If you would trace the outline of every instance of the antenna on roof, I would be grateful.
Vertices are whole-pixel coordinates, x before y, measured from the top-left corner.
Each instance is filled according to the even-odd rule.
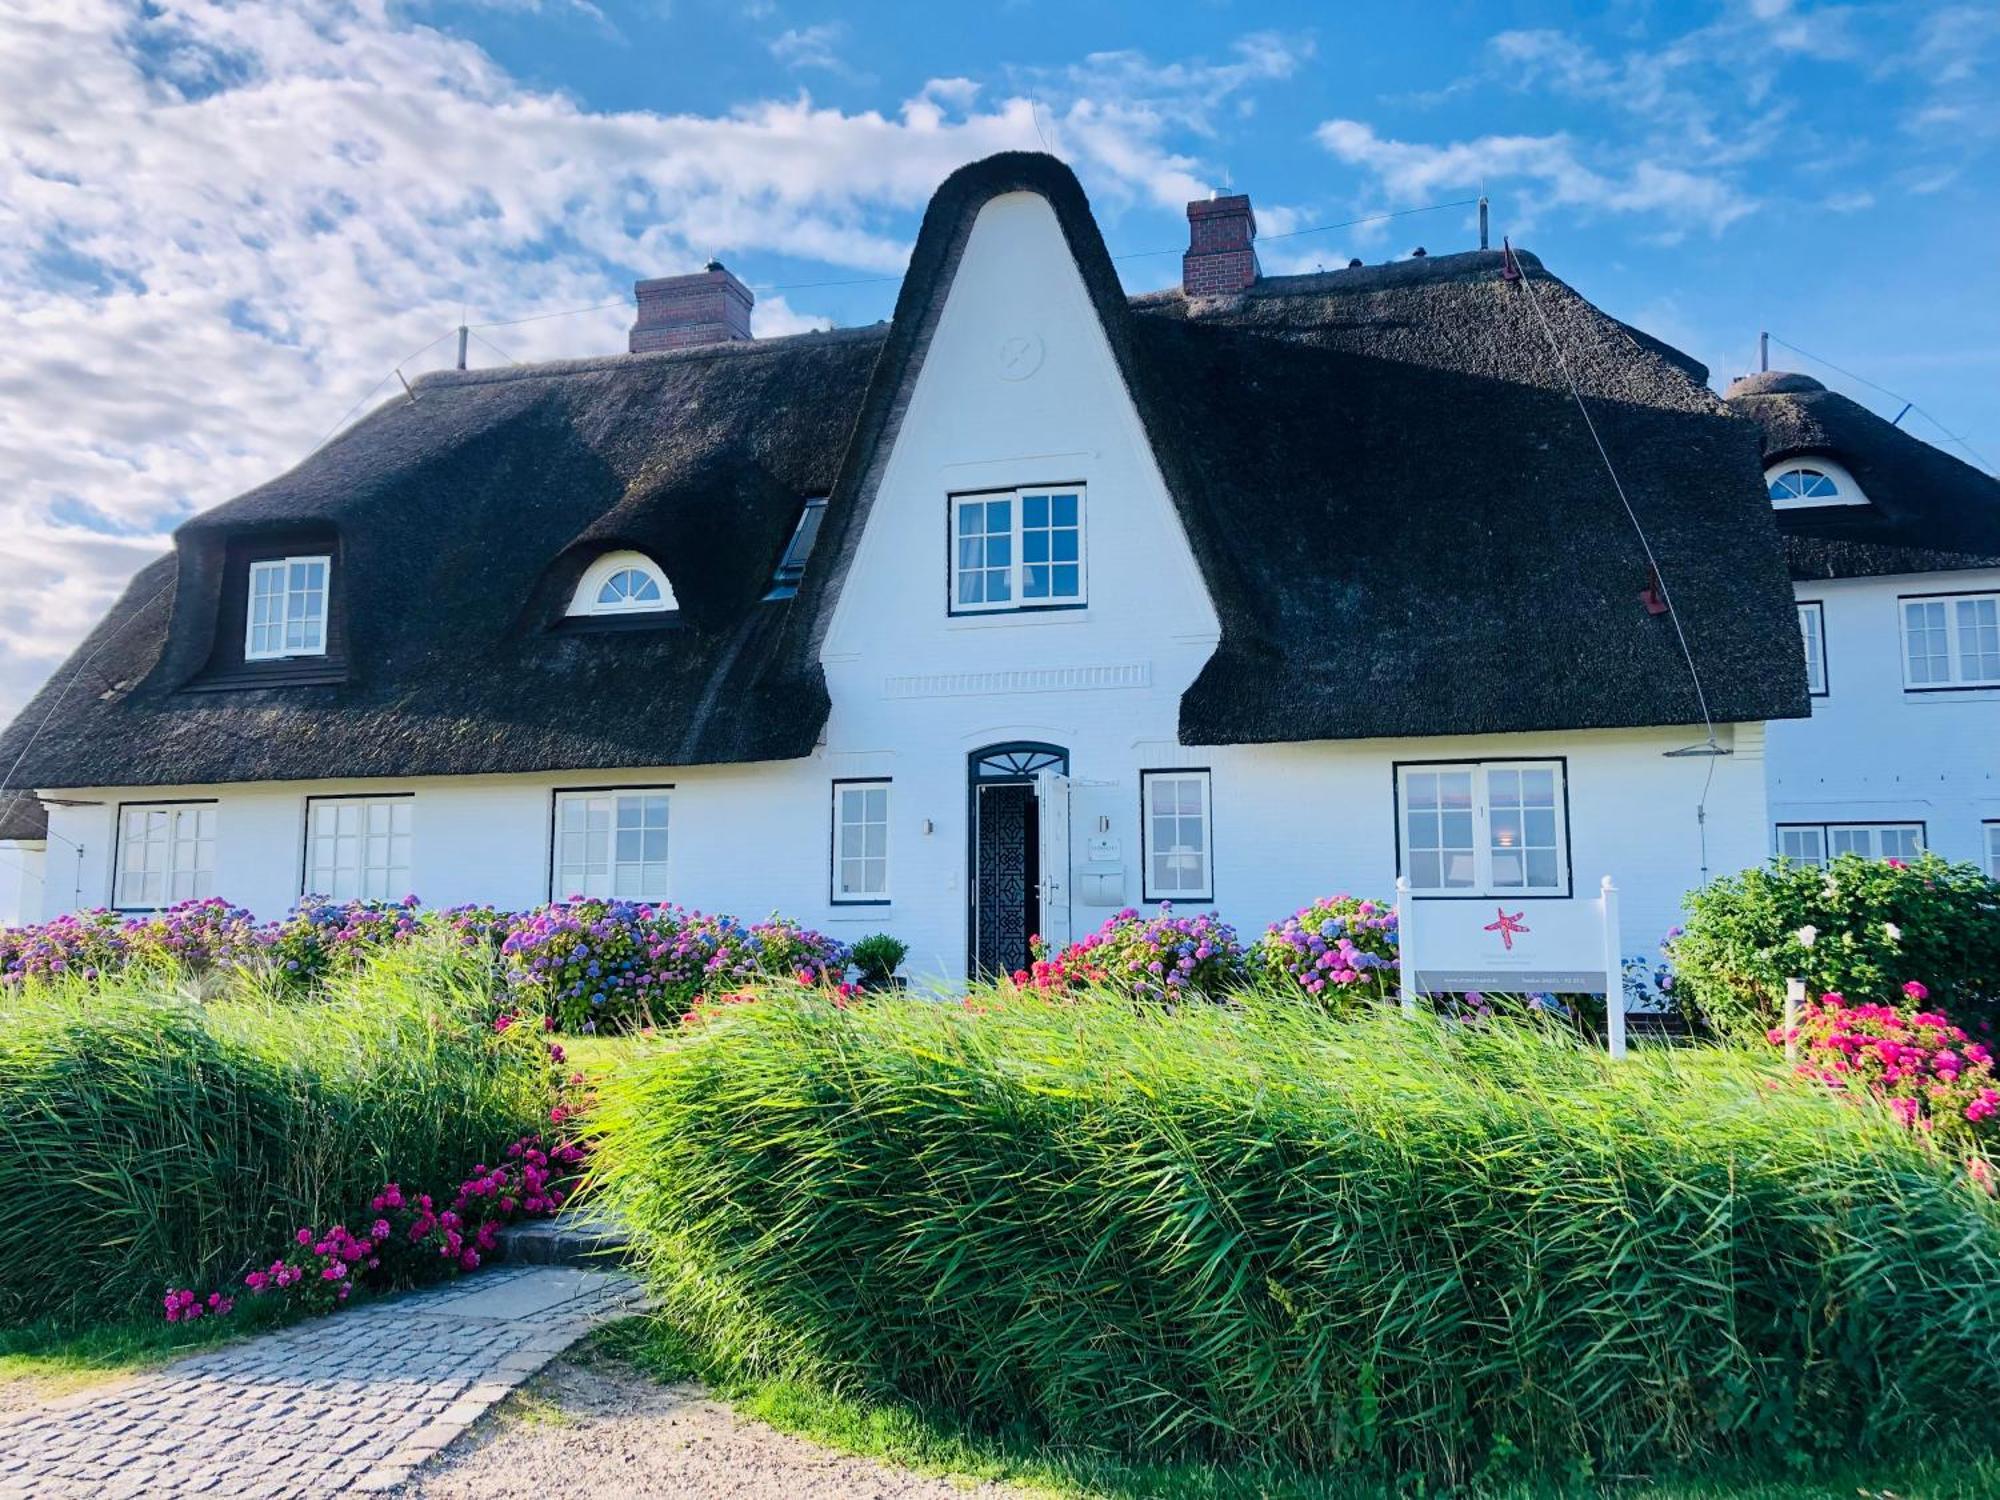
[[[462,322],[457,329],[457,369],[463,371],[467,369],[468,339],[469,330],[467,325]]]
[[[1768,331],[1760,331],[1759,340],[1759,372],[1769,372],[1769,346],[1770,336]]]
[[[1479,250],[1484,251],[1489,248],[1489,201],[1483,191],[1478,200],[1478,214]]]

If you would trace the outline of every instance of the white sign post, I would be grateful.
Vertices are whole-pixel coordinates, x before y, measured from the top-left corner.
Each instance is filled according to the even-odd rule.
[[[1411,919],[1412,904],[1409,880],[1406,876],[1398,876],[1396,883],[1396,909],[1398,930],[1399,994],[1401,1008],[1406,1015],[1414,1015],[1417,1007],[1417,973]]]
[[[1623,988],[1623,967],[1617,891],[1611,876],[1607,874],[1601,880],[1599,903],[1602,929],[1602,942],[1607,1020],[1607,1043],[1610,1057],[1615,1060],[1626,1057],[1626,1018]]]

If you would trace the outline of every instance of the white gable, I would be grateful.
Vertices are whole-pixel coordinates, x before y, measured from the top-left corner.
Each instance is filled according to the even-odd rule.
[[[823,647],[839,713],[841,678],[865,697],[880,693],[883,674],[994,673],[1025,668],[1146,668],[1154,686],[1176,698],[1204,662],[1218,635],[1218,621],[1130,397],[1051,206],[1037,193],[1015,192],[991,199],[978,213],[898,429]],[[948,608],[950,496],[1038,484],[1084,487],[1087,605],[1082,609],[953,617]],[[859,678],[837,669],[845,662],[863,669]]]

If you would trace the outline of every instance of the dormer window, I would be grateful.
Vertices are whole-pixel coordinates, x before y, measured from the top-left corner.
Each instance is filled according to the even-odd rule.
[[[256,560],[248,566],[248,603],[244,654],[247,662],[326,654],[329,557],[321,555]]]
[[[636,551],[618,551],[601,556],[586,570],[578,584],[566,614],[573,616],[618,616],[673,611],[679,607],[671,585],[662,570],[651,559]]]
[[[1813,456],[1784,462],[1767,468],[1766,475],[1769,498],[1775,509],[1797,509],[1866,504],[1867,500],[1857,483],[1843,468],[1824,458]]]

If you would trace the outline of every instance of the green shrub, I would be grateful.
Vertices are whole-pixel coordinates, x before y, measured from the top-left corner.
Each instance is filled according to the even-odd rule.
[[[448,1192],[469,1165],[544,1123],[546,1068],[539,1036],[497,1037],[486,1023],[486,963],[444,938],[382,952],[307,1007],[286,996],[280,981],[241,976],[204,1003],[168,969],[135,969],[97,983],[32,981],[0,992],[0,1321],[155,1307],[166,1285],[220,1285],[240,1275],[249,1259],[304,1225],[324,1223],[356,1208],[387,1179]]]
[[[849,956],[858,973],[859,981],[864,987],[881,988],[889,986],[909,951],[907,944],[886,933],[876,933],[861,938],[852,945]]]
[[[1746,1040],[1761,1036],[1780,1020],[1786,978],[1803,977],[1812,996],[1831,991],[1855,1001],[1897,1001],[1902,984],[1913,980],[1928,987],[1931,1005],[1977,1036],[1991,1036],[2000,1016],[2000,887],[1975,867],[1926,854],[1907,864],[1840,856],[1827,870],[1783,860],[1716,881],[1686,897],[1687,921],[1666,945],[1675,971],[1672,992],[1677,1004],[1725,1035]]]
[[[893,1002],[842,1009],[801,996],[732,1007],[602,1082],[598,1173],[670,1315],[736,1370],[906,1401],[983,1429],[1142,1458],[1288,1463],[1462,1482],[1498,1462],[1569,1475],[1679,1462],[1884,1456],[2000,1437],[2000,1210],[1916,1132],[1786,1077],[1766,1053],[1664,1050],[1617,1064],[1535,1025],[1329,1018],[1308,1004],[1152,1010],[1086,1000],[1063,1006],[994,994],[967,1008]]]

